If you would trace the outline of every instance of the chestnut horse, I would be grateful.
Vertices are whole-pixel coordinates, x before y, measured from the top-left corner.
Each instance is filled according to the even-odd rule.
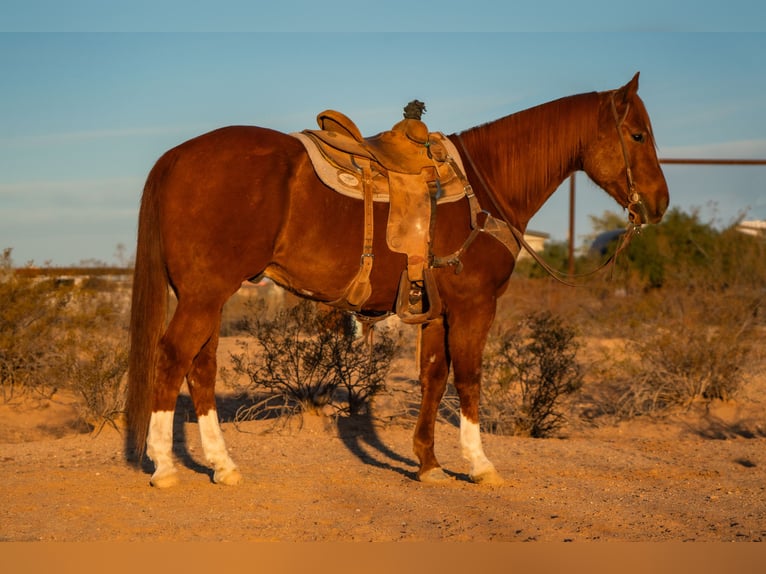
[[[166,152],[153,167],[145,185],[140,210],[131,317],[131,340],[127,404],[129,452],[146,453],[156,467],[150,483],[163,488],[179,481],[172,454],[173,416],[181,384],[186,380],[198,419],[204,453],[217,483],[236,484],[242,477],[225,446],[218,419],[214,391],[222,306],[244,281],[264,275],[300,296],[323,302],[337,301],[359,268],[364,219],[362,202],[333,192],[318,179],[302,143],[294,137],[265,128],[237,126],[219,129],[188,141]],[[449,136],[461,154],[468,179],[482,208],[521,231],[556,188],[575,170],[582,170],[626,209],[634,224],[659,222],[669,203],[668,189],[656,153],[649,117],[638,94],[638,74],[620,89],[570,96]],[[479,430],[479,402],[482,354],[499,298],[506,288],[516,261],[510,250],[489,234],[479,234],[463,255],[461,273],[450,267],[433,270],[442,303],[440,316],[419,326],[419,373],[422,395],[420,411],[414,430],[414,451],[419,461],[418,479],[436,483],[447,479],[434,454],[435,419],[451,367],[460,402],[460,444],[474,482],[499,482],[501,478],[483,450]],[[400,277],[407,257],[389,250],[385,239],[387,204],[374,204],[374,264],[371,276],[372,292],[362,311],[373,313],[393,312]],[[438,206],[432,246],[437,257],[457,251],[472,231],[466,199]],[[174,290],[178,303],[170,323],[166,324],[168,287]]]

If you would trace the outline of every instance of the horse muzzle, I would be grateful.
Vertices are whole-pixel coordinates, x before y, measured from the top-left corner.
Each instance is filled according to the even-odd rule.
[[[636,192],[632,192],[627,207],[630,222],[636,225],[640,225],[650,223],[660,223],[668,206],[668,197],[666,193],[656,204],[648,203],[646,199]]]
[[[641,225],[650,221],[648,211],[646,205],[642,199],[636,192],[631,195],[630,201],[627,207],[630,222],[635,225]]]

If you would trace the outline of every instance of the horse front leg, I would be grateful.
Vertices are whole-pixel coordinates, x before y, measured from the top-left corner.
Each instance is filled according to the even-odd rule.
[[[453,317],[450,324],[448,345],[452,358],[454,384],[460,400],[460,443],[462,456],[469,462],[469,478],[476,483],[494,485],[502,484],[502,478],[485,454],[481,440],[479,410],[483,352],[487,337],[495,312],[495,307],[488,305],[483,309],[477,305],[460,317]]]
[[[435,422],[439,406],[445,390],[450,367],[449,356],[446,346],[446,332],[442,318],[421,326],[418,335],[418,349],[419,375],[421,386],[421,405],[415,429],[413,443],[414,451],[420,462],[418,477],[421,482],[436,483],[443,482],[450,479],[443,471],[435,456],[434,447]]]

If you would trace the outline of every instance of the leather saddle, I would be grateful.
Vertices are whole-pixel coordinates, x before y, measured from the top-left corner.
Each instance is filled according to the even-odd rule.
[[[391,172],[406,175],[416,175],[424,181],[440,188],[435,190],[437,203],[456,201],[465,197],[464,183],[461,178],[464,170],[459,154],[450,140],[439,132],[428,133],[426,125],[420,120],[406,118],[397,124],[389,131],[367,138],[362,137],[358,128],[346,115],[333,110],[326,110],[316,117],[321,130],[306,130],[292,135],[301,141],[309,154],[317,174],[327,186],[342,194],[359,199],[364,199],[364,188],[362,178],[364,164],[370,162],[373,201],[389,202],[392,195],[388,176]]]
[[[337,111],[327,110],[316,117],[321,130],[309,132],[329,147],[324,149],[332,155],[332,150],[353,156],[365,157],[378,163],[382,168],[399,173],[418,174],[423,169],[433,165],[430,145],[428,129],[422,121],[412,118],[405,118],[392,127],[392,129],[371,137],[363,138],[355,124],[346,116]],[[445,154],[442,147],[437,153]]]
[[[389,130],[365,139],[353,121],[340,112],[328,109],[317,116],[318,130],[307,130],[293,135],[301,141],[309,154],[316,173],[327,186],[342,194],[365,201],[365,229],[360,269],[340,299],[331,304],[358,312],[371,293],[370,274],[374,257],[372,250],[372,201],[390,203],[386,237],[388,246],[392,251],[407,254],[407,267],[402,272],[396,310],[403,322],[418,323],[433,319],[441,313],[441,305],[431,270],[431,244],[437,203],[460,200],[465,196],[467,183],[457,150],[443,134],[429,132],[425,123],[419,119],[426,106],[416,100],[405,106],[404,118]]]

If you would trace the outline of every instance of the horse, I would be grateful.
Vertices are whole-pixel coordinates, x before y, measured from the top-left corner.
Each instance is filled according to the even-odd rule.
[[[126,448],[134,462],[146,454],[155,466],[149,484],[166,488],[180,482],[172,455],[174,410],[181,387],[185,379],[195,408],[204,454],[217,484],[238,484],[243,476],[227,451],[217,415],[215,396],[216,358],[223,305],[247,280],[265,276],[299,296],[321,302],[337,301],[358,270],[364,222],[363,202],[334,192],[318,179],[303,144],[291,135],[258,126],[229,126],[195,137],[162,154],[147,177],[140,204],[130,323],[130,348],[126,410],[128,425]],[[523,232],[532,216],[572,172],[581,170],[626,209],[634,226],[660,222],[669,204],[668,188],[658,160],[650,119],[639,95],[638,74],[618,89],[567,96],[448,136],[464,160],[467,181],[483,211]],[[449,266],[432,270],[442,303],[438,315],[418,326],[418,366],[422,400],[413,435],[413,450],[419,462],[416,479],[437,484],[450,480],[434,453],[435,420],[451,369],[460,403],[459,444],[473,483],[497,484],[503,479],[485,453],[480,435],[479,408],[482,355],[499,298],[506,289],[515,263],[515,254],[490,234],[479,233],[462,254],[460,272]],[[391,313],[407,256],[389,250],[385,239],[386,203],[373,204],[375,261],[369,278],[373,289],[361,312],[371,314]],[[467,199],[438,205],[432,243],[435,254],[458,252],[472,230]],[[174,292],[178,304],[168,323],[168,289]]]

